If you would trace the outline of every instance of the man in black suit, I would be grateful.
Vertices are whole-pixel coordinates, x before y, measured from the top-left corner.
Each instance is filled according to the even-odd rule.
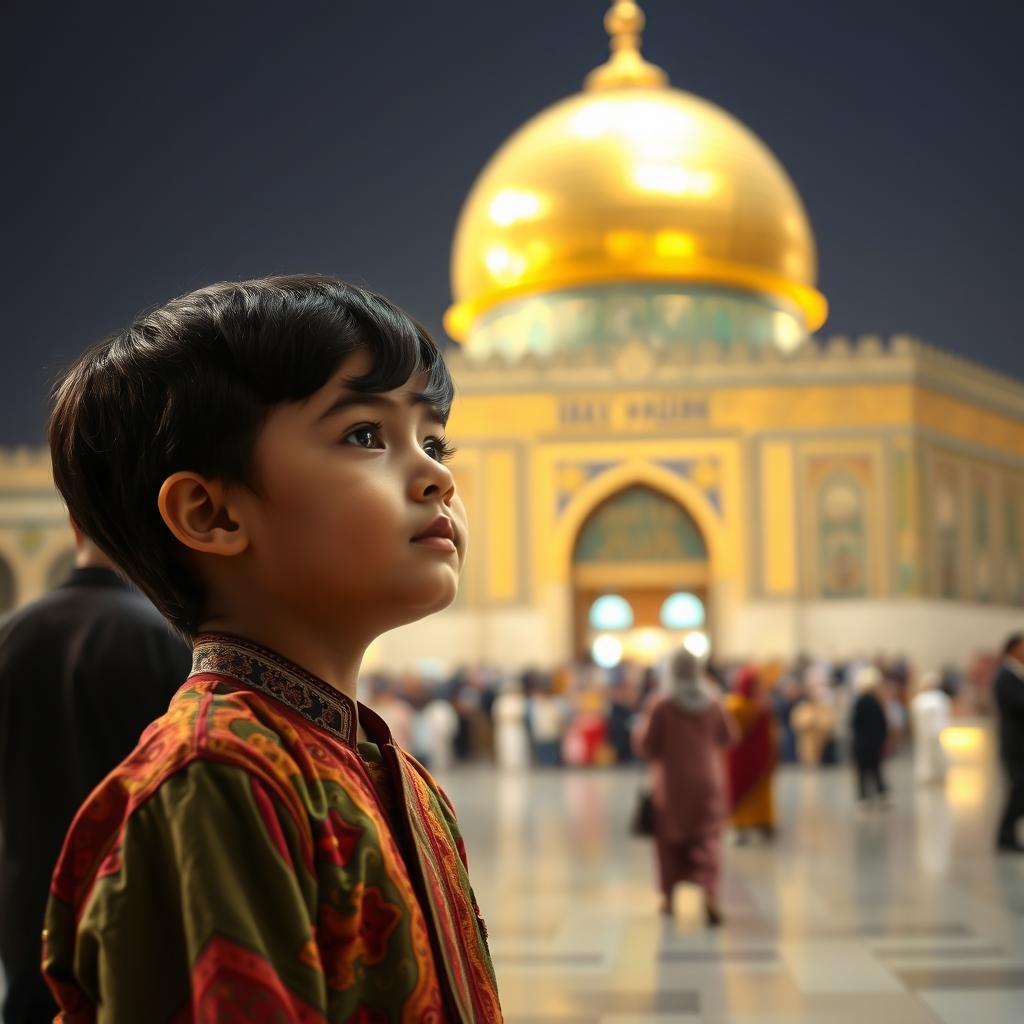
[[[997,850],[1024,854],[1024,845],[1019,840],[1016,827],[1018,820],[1024,816],[1024,634],[1018,633],[1011,636],[1004,646],[1002,662],[993,682],[994,696],[999,715],[1000,756],[1008,779],[1008,795],[1005,811],[1001,820],[997,837]]]
[[[190,672],[191,652],[147,600],[126,585],[99,549],[76,531],[77,566],[60,588],[0,620],[0,954],[8,983],[3,1015],[5,1024],[33,1024],[52,1021],[57,1009],[40,974],[42,927],[51,874],[73,816],[88,794],[133,748],[142,729],[165,712],[169,700]]]

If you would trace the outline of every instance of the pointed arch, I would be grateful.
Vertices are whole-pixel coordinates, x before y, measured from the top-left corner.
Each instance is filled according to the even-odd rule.
[[[586,483],[575,493],[559,519],[556,527],[554,564],[563,581],[568,581],[571,574],[574,548],[580,531],[584,524],[597,509],[616,494],[636,486],[646,487],[661,493],[681,506],[691,517],[700,531],[707,547],[708,563],[714,567],[724,544],[723,527],[716,511],[700,489],[690,481],[662,467],[643,461],[631,461],[612,467]]]

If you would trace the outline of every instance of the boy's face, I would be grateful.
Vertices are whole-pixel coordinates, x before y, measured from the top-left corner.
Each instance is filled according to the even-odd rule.
[[[370,369],[370,355],[359,351],[346,359],[328,384],[301,403],[286,404],[271,412],[256,442],[253,457],[254,490],[235,497],[242,502],[250,541],[247,553],[253,584],[283,611],[300,615],[303,621],[337,631],[374,635],[444,608],[454,599],[468,539],[465,512],[448,468],[443,464],[443,426],[435,410],[417,397],[425,379],[416,376],[394,392],[361,395],[345,385]]]

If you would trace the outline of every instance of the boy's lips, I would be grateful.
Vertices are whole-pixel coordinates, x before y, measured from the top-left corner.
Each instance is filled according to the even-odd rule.
[[[414,536],[410,542],[449,552],[457,551],[455,530],[451,520],[446,516],[440,515],[424,530]]]

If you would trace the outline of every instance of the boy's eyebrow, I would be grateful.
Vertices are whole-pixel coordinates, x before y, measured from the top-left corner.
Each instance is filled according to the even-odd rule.
[[[394,409],[400,406],[398,402],[384,394],[346,391],[339,396],[317,419],[318,423],[353,406],[376,406]],[[409,406],[423,405],[427,407],[433,419],[443,425],[444,418],[440,409],[428,396],[422,393],[412,392],[409,396]]]

